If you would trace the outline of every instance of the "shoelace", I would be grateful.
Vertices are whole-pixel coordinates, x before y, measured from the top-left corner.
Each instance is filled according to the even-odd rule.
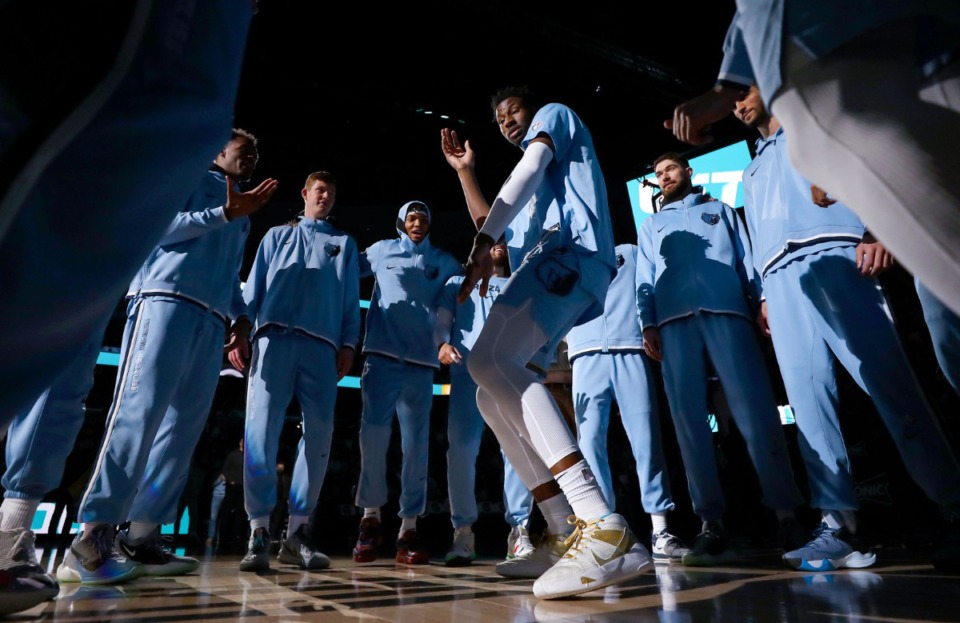
[[[105,528],[97,530],[93,533],[94,547],[96,553],[99,559],[104,562],[109,559],[122,560],[126,558],[114,547],[112,530]]]
[[[570,551],[580,552],[580,545],[585,536],[585,533],[594,530],[602,520],[596,519],[588,522],[573,515],[567,518],[567,523],[574,526],[573,532],[564,540],[564,545],[568,548],[566,556],[571,556]]]

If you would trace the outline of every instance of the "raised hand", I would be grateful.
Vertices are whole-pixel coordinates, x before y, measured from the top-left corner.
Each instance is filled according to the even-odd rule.
[[[263,207],[272,197],[278,186],[277,180],[270,178],[264,180],[256,188],[243,193],[235,192],[233,180],[230,176],[226,176],[227,186],[227,199],[224,208],[224,212],[228,220],[250,215]]]
[[[441,149],[448,163],[453,168],[458,171],[465,168],[472,168],[474,165],[474,153],[468,141],[461,144],[455,130],[445,128],[441,130]]]
[[[675,107],[672,119],[664,120],[664,127],[672,131],[676,138],[684,142],[694,145],[705,145],[713,140],[713,136],[709,134],[712,124],[722,119],[731,113],[740,92],[732,88],[718,85],[712,89]]]

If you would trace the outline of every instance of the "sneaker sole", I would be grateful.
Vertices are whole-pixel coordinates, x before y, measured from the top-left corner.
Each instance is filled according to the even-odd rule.
[[[377,560],[378,556],[377,550],[367,549],[362,550],[354,549],[352,555],[354,562],[361,563],[373,562]]]
[[[654,563],[659,564],[682,563],[682,556],[674,556],[672,557],[665,554],[653,554],[652,557]]]
[[[7,593],[3,593],[0,602],[0,617],[30,609],[40,604],[53,599],[59,594],[59,587],[55,588],[46,588],[27,592]]]
[[[70,583],[79,583],[89,585],[104,585],[124,583],[134,580],[144,575],[144,571],[140,565],[132,568],[126,572],[112,577],[106,578],[88,577],[86,580],[81,573],[61,563],[56,572],[56,579],[61,582]]]
[[[683,556],[681,560],[682,564],[686,566],[697,567],[712,567],[727,563],[735,559],[735,553],[729,550],[717,555],[700,555],[700,556],[689,554]]]
[[[784,556],[784,560],[793,570],[812,571],[832,571],[844,568],[858,569],[872,566],[876,561],[876,554],[870,553],[853,552],[842,558],[817,560],[797,559],[789,559]]]
[[[515,557],[515,559],[498,563],[495,569],[498,575],[506,578],[515,579],[537,579],[553,566],[541,565],[536,566],[522,563],[528,562]]]
[[[252,572],[260,572],[269,570],[269,559],[258,559],[248,563],[241,562],[239,566],[239,571]]]
[[[168,563],[161,565],[154,565],[142,564],[145,576],[166,576],[183,575],[194,571],[199,568],[199,561],[185,562]]]
[[[332,565],[330,559],[316,559],[312,565],[304,565],[298,554],[292,554],[288,552],[288,550],[282,548],[277,557],[277,559],[280,563],[295,565],[304,570],[320,570],[328,568]]]
[[[574,596],[609,586],[623,583],[640,576],[653,569],[653,561],[650,555],[642,545],[636,543],[629,551],[622,556],[603,565],[590,573],[600,578],[592,582],[584,583],[585,578],[579,573],[575,584],[571,583],[566,585],[562,582],[550,589],[543,586],[542,578],[534,582],[533,591],[536,598],[543,599],[555,599]]]

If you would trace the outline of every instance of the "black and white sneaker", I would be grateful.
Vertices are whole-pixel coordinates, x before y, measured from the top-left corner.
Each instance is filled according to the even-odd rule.
[[[152,576],[167,576],[187,574],[199,568],[199,561],[195,558],[177,555],[163,542],[158,525],[148,536],[135,541],[130,538],[127,530],[118,533],[115,542],[115,546],[120,553],[129,559],[141,564],[145,575]]]
[[[270,555],[269,550],[271,542],[269,531],[265,528],[260,528],[256,529],[251,536],[247,552],[241,561],[239,567],[241,571],[247,571],[254,572],[265,571],[269,569],[269,559]]]
[[[687,566],[715,566],[729,561],[734,558],[734,552],[730,550],[723,525],[716,521],[705,521],[700,533],[696,538],[691,550],[682,556],[682,563]]]
[[[331,564],[329,557],[321,553],[306,531],[306,526],[302,525],[282,543],[278,556],[278,560],[283,563],[296,565],[305,570],[319,570],[328,568]]]
[[[686,547],[679,538],[665,530],[652,535],[651,544],[651,552],[654,562],[662,563],[667,562],[681,562],[684,555],[690,552],[690,548]]]

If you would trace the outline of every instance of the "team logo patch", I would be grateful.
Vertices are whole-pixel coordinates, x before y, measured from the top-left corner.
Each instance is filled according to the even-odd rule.
[[[551,258],[546,260],[537,266],[536,271],[537,276],[548,292],[560,296],[566,296],[572,291],[578,280],[578,274],[558,261]]]
[[[341,251],[341,245],[336,245],[329,243],[325,243],[324,249],[328,256],[332,257],[336,257]]]
[[[625,259],[623,255],[621,254],[617,254],[617,265],[618,269],[622,267],[625,263]]]
[[[436,278],[439,274],[439,269],[434,266],[427,265],[425,268],[425,274],[428,279],[432,280]]]
[[[713,213],[702,213],[701,218],[705,223],[709,225],[714,226],[720,221],[720,215]]]

